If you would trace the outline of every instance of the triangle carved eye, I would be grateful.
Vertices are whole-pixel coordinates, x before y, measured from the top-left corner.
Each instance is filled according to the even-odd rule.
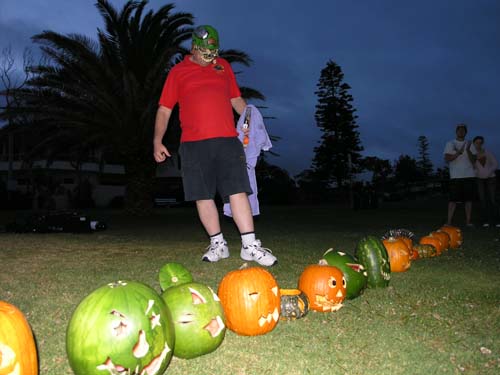
[[[204,304],[207,302],[205,298],[197,291],[195,289],[189,288],[189,290],[191,293],[192,300],[194,305],[203,304]]]
[[[249,293],[249,297],[254,301],[257,301],[258,298],[260,293],[258,292],[251,292],[253,293]]]

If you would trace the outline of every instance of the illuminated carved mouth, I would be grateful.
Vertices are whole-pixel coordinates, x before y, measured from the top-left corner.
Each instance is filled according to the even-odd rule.
[[[272,322],[273,321],[277,322],[279,318],[279,313],[278,308],[275,308],[273,312],[274,313],[270,313],[266,316],[262,316],[260,317],[258,322],[261,327],[265,324],[268,323],[268,324]]]
[[[316,299],[315,304],[321,308],[323,312],[328,311],[336,311],[340,309],[343,305],[341,302],[337,302],[332,300],[329,300],[326,296],[316,295]],[[340,289],[337,294],[337,297],[340,298],[345,297]]]
[[[389,273],[382,271],[381,270],[381,274],[384,280],[389,281],[391,277],[390,273]]]
[[[220,335],[220,333],[224,331],[225,326],[221,317],[219,316],[215,316],[217,317],[213,319],[203,328],[206,330],[210,333],[210,335],[214,338]]]
[[[361,273],[366,277],[368,276],[367,272],[362,264],[357,264],[347,263],[345,264],[356,272]]]
[[[142,374],[150,375],[154,375],[158,373],[159,370],[167,355],[171,350],[168,345],[165,341],[165,346],[163,350],[159,356],[153,358],[151,362],[147,365],[146,365],[141,373]]]
[[[161,367],[167,355],[171,350],[166,341],[164,348],[160,354],[152,359],[150,363],[145,366],[140,374],[153,375],[157,374]],[[104,363],[100,365],[96,366],[96,369],[102,371],[109,371],[109,374],[122,375],[128,375],[131,373],[129,369],[121,365],[115,364],[112,362],[111,358],[108,357]],[[139,369],[137,367],[134,373],[138,373]]]
[[[110,358],[108,357],[104,363],[100,365],[99,365],[95,368],[98,370],[104,371],[105,370],[109,371],[110,374],[125,375],[129,373],[128,369],[120,365],[114,364]]]

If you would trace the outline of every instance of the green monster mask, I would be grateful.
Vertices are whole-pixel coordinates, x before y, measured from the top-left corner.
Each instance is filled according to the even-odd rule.
[[[200,51],[203,61],[210,63],[218,56],[219,48],[219,38],[218,33],[212,26],[208,25],[202,25],[195,28],[192,34],[192,43],[194,49]]]

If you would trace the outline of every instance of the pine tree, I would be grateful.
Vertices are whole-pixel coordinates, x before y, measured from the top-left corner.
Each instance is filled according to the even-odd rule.
[[[419,173],[424,179],[430,177],[433,172],[433,165],[429,155],[429,143],[426,136],[418,136],[418,154],[417,165]]]
[[[355,110],[352,105],[353,97],[349,94],[350,86],[343,82],[344,76],[340,67],[334,62],[330,60],[322,71],[320,77],[315,94],[319,97],[316,107],[315,118],[317,125],[323,133],[321,137],[320,145],[314,148],[315,154],[312,166],[314,173],[324,184],[329,186],[335,184],[339,187],[343,186],[359,168],[361,157],[359,152],[363,150],[357,129]]]

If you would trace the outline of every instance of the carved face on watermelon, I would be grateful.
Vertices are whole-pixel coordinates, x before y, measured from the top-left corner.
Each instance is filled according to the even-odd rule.
[[[224,339],[226,327],[224,321],[224,312],[218,296],[214,293],[212,289],[205,285],[193,282],[169,288],[161,295],[170,310],[174,324],[175,330],[175,341],[174,356],[182,358],[192,358],[209,353],[217,349]]]
[[[69,362],[75,374],[118,374],[141,373],[151,375],[164,373],[171,359],[174,340],[174,329],[170,313],[161,297],[149,286],[136,282],[119,281],[104,286],[96,290],[89,295],[79,304],[70,321],[67,332],[66,345]]]
[[[382,258],[381,260],[380,273],[384,280],[389,281],[390,281],[391,278],[390,263],[388,259]]]

